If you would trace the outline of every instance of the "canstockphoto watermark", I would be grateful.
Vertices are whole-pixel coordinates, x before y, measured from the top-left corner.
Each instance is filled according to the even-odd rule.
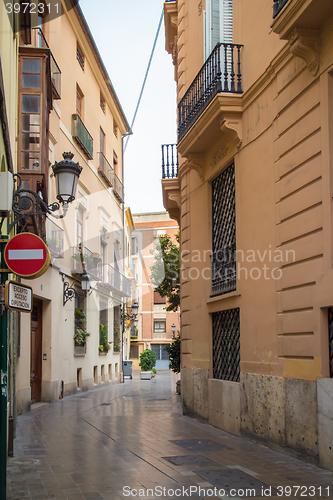
[[[223,497],[227,496],[231,497],[256,497],[257,495],[264,496],[270,496],[264,492],[259,488],[246,488],[230,489],[226,490],[222,488],[203,488],[199,486],[191,486],[189,487],[181,486],[177,488],[170,488],[159,486],[151,489],[141,488],[134,489],[128,486],[123,486],[123,496],[128,497],[135,497],[137,496],[141,498],[163,497],[167,498],[172,497],[187,497],[196,496],[207,498],[219,496]]]

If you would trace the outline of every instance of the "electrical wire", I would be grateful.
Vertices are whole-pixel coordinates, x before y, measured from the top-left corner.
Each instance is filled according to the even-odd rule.
[[[164,7],[163,7],[156,34],[151,53],[147,68],[142,86],[137,104],[134,115],[131,125],[131,130],[133,130],[133,128],[137,114],[140,104],[146,83],[150,68],[156,45],[160,31],[161,26],[164,15]],[[127,138],[124,148],[124,152],[125,152],[130,136],[130,134]]]

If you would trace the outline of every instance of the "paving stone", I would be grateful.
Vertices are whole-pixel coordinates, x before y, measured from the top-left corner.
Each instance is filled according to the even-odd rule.
[[[204,439],[194,439],[172,440],[169,441],[187,450],[197,452],[205,452],[220,451],[231,450],[231,448],[225,445],[215,442],[202,438]]]
[[[218,465],[217,462],[213,461],[206,457],[199,455],[190,455],[186,456],[163,457],[162,456],[163,459],[168,461],[174,465],[179,466],[188,465],[207,466],[211,466]]]

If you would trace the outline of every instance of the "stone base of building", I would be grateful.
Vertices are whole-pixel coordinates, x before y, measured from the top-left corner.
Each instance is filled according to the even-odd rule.
[[[208,378],[208,371],[195,368],[185,368],[181,371],[183,414],[199,419],[228,432],[262,443],[279,450],[287,450],[296,456],[303,457],[328,469],[333,471],[333,379],[321,379],[310,381],[246,373],[241,373],[239,383]]]
[[[16,407],[17,415],[20,415],[31,411],[31,388],[29,387],[27,388],[16,391]]]

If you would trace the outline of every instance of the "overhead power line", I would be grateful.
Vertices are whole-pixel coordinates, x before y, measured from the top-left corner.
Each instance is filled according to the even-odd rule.
[[[146,83],[150,68],[156,45],[160,31],[161,26],[164,14],[164,9],[163,7],[162,11],[157,30],[150,57],[147,68],[142,86],[137,104],[134,115],[131,125],[131,130],[133,130],[133,128],[138,111]],[[124,147],[124,152],[125,152],[130,136],[128,136]]]

